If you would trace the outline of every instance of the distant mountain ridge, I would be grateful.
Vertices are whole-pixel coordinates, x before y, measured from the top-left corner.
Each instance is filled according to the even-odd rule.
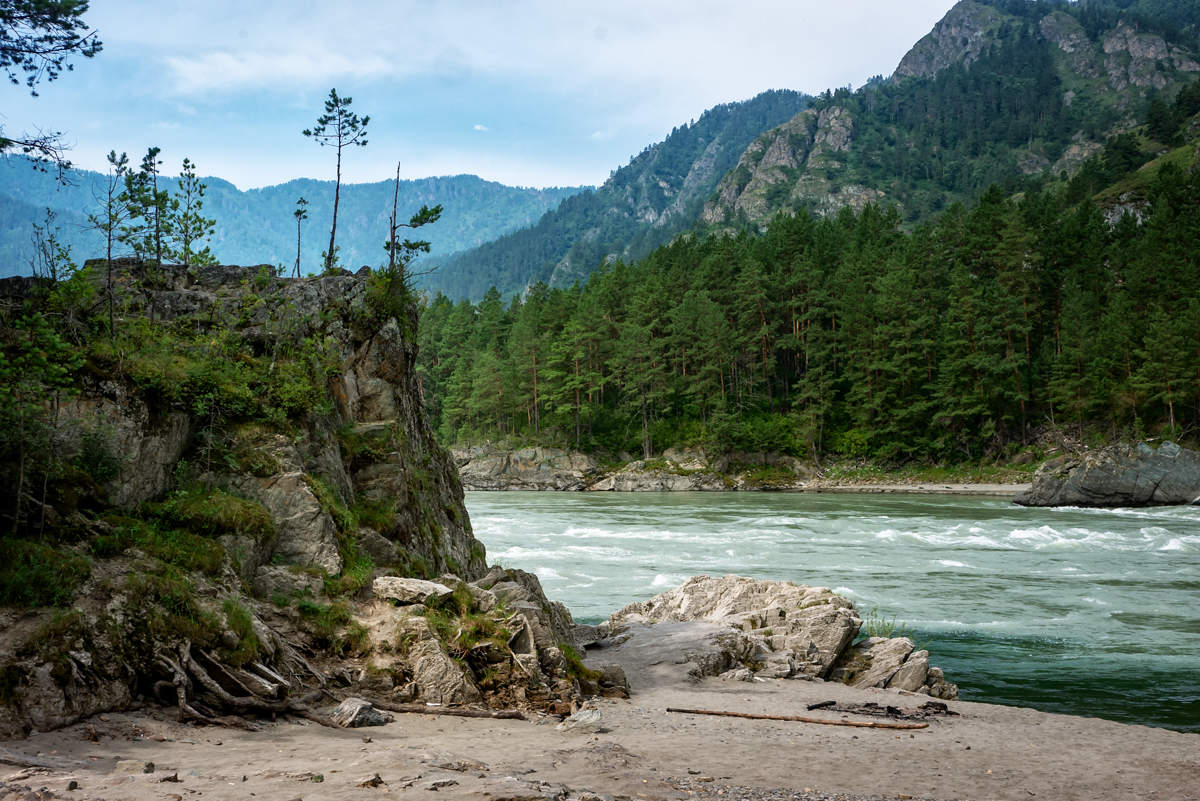
[[[295,203],[300,196],[309,200],[309,216],[302,228],[302,270],[319,272],[321,252],[327,247],[334,182],[303,178],[260,189],[240,190],[224,179],[208,177],[203,213],[217,220],[216,234],[209,243],[220,262],[231,264],[272,263],[289,268],[294,264],[296,245]],[[441,221],[420,230],[435,254],[448,254],[474,247],[534,221],[583,188],[579,187],[539,189],[511,187],[469,175],[400,181],[399,210],[404,220],[424,204],[445,206]],[[68,185],[57,184],[53,175],[33,170],[27,158],[12,156],[0,159],[0,276],[28,273],[32,247],[30,238],[31,224],[42,221],[46,207],[55,211],[61,231],[77,263],[103,254],[103,241],[99,233],[88,228],[87,214],[97,210],[103,174],[72,169]],[[391,180],[372,183],[343,185],[338,222],[338,245],[341,262],[350,269],[382,263],[394,188]],[[164,178],[159,184],[174,192],[175,178]]]
[[[746,101],[719,105],[703,113],[699,119],[674,129],[663,141],[647,147],[597,189],[571,197],[532,226],[452,258],[438,259],[439,271],[426,279],[426,287],[457,297],[479,298],[495,284],[502,293],[514,293],[539,280],[562,286],[584,277],[609,258],[638,259],[691,227],[720,178],[735,165],[743,150],[761,133],[790,119],[809,104],[809,96],[790,90],[770,90]]]

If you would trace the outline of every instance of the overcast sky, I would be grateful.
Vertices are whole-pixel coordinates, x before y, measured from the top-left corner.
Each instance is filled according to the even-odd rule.
[[[306,2],[302,0],[212,0],[208,2],[95,0],[85,19],[100,33],[105,49],[30,98],[17,87],[1,89],[0,119],[7,130],[60,129],[74,146],[71,157],[79,166],[103,170],[105,152],[126,150],[135,164],[148,145],[159,145],[171,174],[185,155],[197,163],[201,174],[225,177],[244,189],[305,177],[333,178],[333,153],[299,134],[315,120],[331,87],[352,98],[355,111],[371,116],[369,145],[345,154],[344,180],[356,182],[388,179],[399,159],[404,178],[470,173],[516,186],[599,184],[635,154],[717,103],[746,99],[770,88],[788,88],[813,93],[891,73],[901,57],[954,4],[949,0],[861,0],[770,2],[766,0],[594,0],[588,3],[557,0]]]

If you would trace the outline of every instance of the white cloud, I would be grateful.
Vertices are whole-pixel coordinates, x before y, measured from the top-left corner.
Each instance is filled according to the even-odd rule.
[[[479,132],[486,132],[490,130],[489,127],[482,124],[478,124],[473,125],[473,130]]]
[[[252,4],[219,0],[200,5],[171,0],[161,3],[172,8],[149,15],[132,0],[114,0],[109,11],[98,4],[92,14],[110,49],[129,45],[162,60],[180,91],[213,91],[265,87],[323,86],[342,78],[482,76],[509,81],[533,80],[564,94],[585,91],[635,99],[640,111],[657,108],[660,114],[686,107],[748,97],[772,86],[816,91],[862,81],[874,73],[890,73],[903,52],[952,5],[951,0],[908,0],[903,3],[882,3],[877,0],[844,0],[835,4],[805,0],[743,0],[737,4],[721,0],[610,0],[604,4],[542,0],[446,0],[432,5],[408,0],[360,0],[351,4],[307,4],[301,13],[284,0],[266,0]]]

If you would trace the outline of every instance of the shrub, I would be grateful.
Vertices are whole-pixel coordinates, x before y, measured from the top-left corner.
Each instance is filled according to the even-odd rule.
[[[39,542],[6,538],[0,540],[0,604],[25,608],[44,606],[67,606],[72,602],[76,589],[90,576],[91,564],[86,557]]]

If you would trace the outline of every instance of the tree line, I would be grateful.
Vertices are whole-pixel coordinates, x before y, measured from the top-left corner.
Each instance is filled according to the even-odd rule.
[[[700,444],[715,450],[775,451],[819,458],[831,454],[887,459],[957,461],[1012,454],[1050,426],[1104,439],[1160,433],[1175,437],[1194,436],[1200,421],[1200,191],[1200,172],[1166,164],[1149,185],[1146,208],[1112,223],[1090,198],[1076,203],[1070,186],[1012,197],[995,186],[972,209],[956,204],[931,221],[905,231],[896,211],[874,207],[825,218],[779,216],[765,233],[682,238],[637,263],[614,262],[570,289],[534,285],[509,303],[493,288],[478,304],[437,296],[427,302],[420,329],[422,391],[440,435],[448,443],[507,438],[596,450],[640,452],[647,458],[671,445]]]

